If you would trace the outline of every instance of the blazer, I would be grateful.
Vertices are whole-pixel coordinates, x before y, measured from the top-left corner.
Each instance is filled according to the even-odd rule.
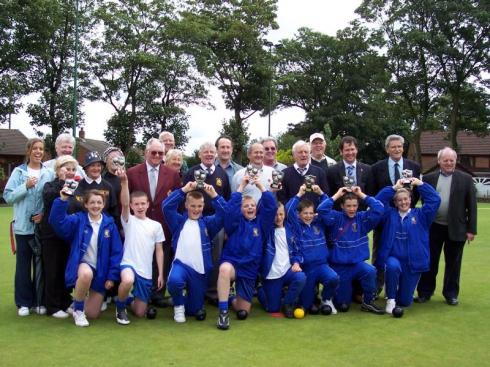
[[[390,178],[388,164],[388,157],[387,159],[381,160],[377,162],[371,166],[371,171],[373,179],[374,189],[374,194],[378,193],[385,187],[394,185]],[[417,162],[407,159],[403,158],[403,168],[406,169],[412,170],[413,174],[413,177],[420,178],[420,166]],[[412,193],[412,199],[411,206],[413,209],[421,196],[416,188]]]
[[[164,217],[161,207],[161,203],[169,195],[171,191],[178,189],[181,185],[181,181],[178,172],[170,168],[160,164],[156,191],[154,200],[151,199],[148,176],[146,162],[143,163],[130,168],[127,172],[129,191],[142,191],[147,194],[150,204],[146,214],[148,218],[155,220],[162,224],[166,239],[169,240],[171,237],[170,231]]]
[[[449,239],[453,241],[466,241],[466,233],[470,233],[477,234],[477,209],[476,190],[471,176],[463,172],[455,170],[453,174],[450,192],[448,218],[448,231]],[[436,189],[440,172],[436,171],[423,176],[423,181],[426,182]]]

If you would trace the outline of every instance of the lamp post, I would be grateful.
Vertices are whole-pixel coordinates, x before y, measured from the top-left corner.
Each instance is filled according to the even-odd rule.
[[[269,55],[270,69],[269,90],[269,100],[268,121],[268,135],[266,136],[271,136],[271,119],[272,99],[272,77],[273,79],[272,70],[272,47],[275,45],[271,42],[267,41],[266,40],[265,45],[269,47]]]
[[[77,86],[78,80],[78,57],[79,35],[79,0],[75,0],[75,46],[74,63],[73,74],[74,72],[73,89],[73,102],[72,119],[72,123],[73,137],[76,138],[77,114],[78,84]]]

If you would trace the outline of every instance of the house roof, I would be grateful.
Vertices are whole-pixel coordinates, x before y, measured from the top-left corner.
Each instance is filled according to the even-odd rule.
[[[21,133],[19,129],[0,129],[0,154],[5,155],[19,155],[24,156],[26,152],[26,146],[28,138]]]
[[[77,141],[78,146],[85,148],[88,151],[96,151],[100,154],[102,155],[105,150],[110,146],[110,144],[104,141],[91,139],[84,139],[78,138]]]
[[[490,155],[490,135],[482,137],[466,132],[458,132],[457,138],[458,148],[458,155]],[[421,147],[421,153],[424,155],[436,155],[439,150],[446,146],[451,146],[448,137],[448,132],[444,131],[426,131],[422,133],[420,141]]]

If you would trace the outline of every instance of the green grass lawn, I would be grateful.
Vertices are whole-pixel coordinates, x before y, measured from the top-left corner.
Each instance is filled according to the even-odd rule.
[[[344,366],[490,366],[490,303],[489,280],[490,204],[479,204],[478,236],[475,241],[465,249],[461,282],[460,305],[456,307],[446,306],[439,287],[431,302],[422,305],[416,304],[405,310],[404,318],[398,319],[361,312],[358,305],[353,305],[349,313],[332,316],[307,316],[304,320],[275,319],[256,307],[247,321],[241,322],[233,318],[230,330],[225,332],[215,328],[216,308],[207,306],[208,318],[202,323],[190,318],[186,324],[174,324],[171,309],[160,309],[156,320],[134,320],[126,327],[115,323],[113,305],[87,328],[76,328],[71,319],[61,320],[35,315],[23,318],[17,317],[13,297],[13,286],[15,259],[11,253],[8,237],[8,224],[12,215],[11,208],[0,207],[0,366],[147,366],[151,364],[155,366]]]

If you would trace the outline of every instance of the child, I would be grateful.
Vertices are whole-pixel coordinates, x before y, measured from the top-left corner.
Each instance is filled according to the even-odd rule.
[[[414,291],[422,273],[429,270],[430,263],[429,230],[438,210],[441,200],[440,196],[432,186],[416,178],[411,178],[411,186],[416,186],[424,204],[421,208],[411,208],[411,192],[404,188],[400,179],[395,186],[382,189],[375,198],[384,203],[383,228],[381,239],[381,245],[375,265],[385,269],[385,288],[388,299],[386,305],[386,313],[391,314],[396,305],[407,307],[412,303]],[[392,198],[395,208],[389,205]]]
[[[307,200],[300,201],[306,191],[306,187],[303,183],[296,196],[290,199],[286,205],[286,230],[293,234],[291,239],[292,247],[292,271],[304,271],[306,278],[306,282],[300,297],[300,302],[305,310],[310,310],[314,300],[315,294],[315,287],[318,282],[323,285],[321,305],[321,309],[328,309],[329,306],[333,315],[337,313],[332,301],[339,281],[339,276],[327,265],[328,253],[324,232],[324,224],[321,218],[315,217],[314,209],[314,205],[311,201]],[[318,185],[312,185],[312,191],[320,196],[320,203],[328,197],[326,196]]]
[[[162,211],[172,233],[172,245],[175,255],[170,271],[167,285],[174,304],[174,319],[178,324],[186,321],[185,315],[194,315],[199,322],[205,319],[204,300],[205,294],[208,284],[208,277],[212,269],[212,247],[211,240],[223,227],[224,210],[226,203],[224,199],[218,195],[212,185],[204,184],[204,190],[211,199],[211,203],[216,214],[203,217],[204,203],[203,193],[196,191],[197,183],[190,181],[182,188],[174,191],[162,202]],[[178,213],[178,208],[184,198],[186,211],[183,215]],[[184,297],[184,289],[187,289],[187,295]]]
[[[352,280],[358,280],[363,291],[363,302],[361,306],[361,310],[383,315],[384,311],[374,303],[376,291],[376,268],[365,262],[369,257],[369,244],[367,235],[380,221],[384,211],[383,204],[377,200],[363,193],[358,185],[351,188],[342,187],[332,197],[323,201],[318,208],[318,213],[329,230],[331,247],[330,258],[330,265],[340,277],[340,281],[334,303],[343,312],[347,311],[352,299]],[[358,212],[360,199],[367,204],[370,210]],[[334,202],[340,199],[342,212],[333,210]]]
[[[117,174],[121,183],[121,221],[124,232],[124,254],[120,266],[121,282],[118,289],[118,297],[116,301],[116,319],[119,324],[125,325],[130,323],[126,310],[126,305],[130,303],[132,312],[138,317],[143,317],[146,313],[152,287],[152,269],[153,253],[155,255],[158,271],[157,286],[160,290],[163,286],[163,249],[162,244],[165,238],[162,226],[159,222],[150,219],[145,215],[150,204],[146,193],[139,191],[134,191],[129,196],[128,181],[126,174],[122,169],[118,169]],[[134,297],[128,297],[131,290]],[[130,207],[134,214],[130,215]]]
[[[236,293],[237,297],[231,302],[237,313],[238,319],[242,320],[246,319],[251,308],[252,299],[263,250],[263,240],[273,227],[277,206],[273,193],[267,191],[257,177],[251,178],[245,175],[238,186],[237,191],[233,193],[226,207],[226,213],[224,225],[228,240],[223,250],[217,285],[219,304],[219,314],[217,324],[218,329],[227,330],[230,325],[228,307],[228,300],[231,282],[235,281]],[[254,199],[248,196],[242,196],[243,190],[249,182],[257,187],[262,194],[258,207]]]
[[[122,246],[118,230],[112,217],[102,213],[105,203],[105,194],[98,190],[89,190],[84,196],[83,203],[86,210],[75,214],[67,215],[68,200],[69,196],[65,192],[66,186],[60,192],[60,198],[55,199],[50,213],[49,222],[53,227],[60,238],[72,243],[65,273],[65,282],[67,287],[75,287],[74,294],[74,307],[73,316],[76,326],[87,327],[89,323],[86,317],[97,318],[100,312],[106,289],[112,288],[115,281],[119,281],[119,270],[122,254]]]
[[[279,312],[281,308],[281,298],[284,286],[289,286],[282,302],[284,315],[288,318],[294,318],[294,308],[306,281],[306,277],[304,273],[298,269],[293,270],[291,264],[287,238],[290,237],[284,227],[285,213],[284,205],[279,202],[275,220],[275,224],[276,228],[269,233],[263,258],[262,265],[261,274],[263,278],[262,285],[258,290],[258,299],[267,312]]]

